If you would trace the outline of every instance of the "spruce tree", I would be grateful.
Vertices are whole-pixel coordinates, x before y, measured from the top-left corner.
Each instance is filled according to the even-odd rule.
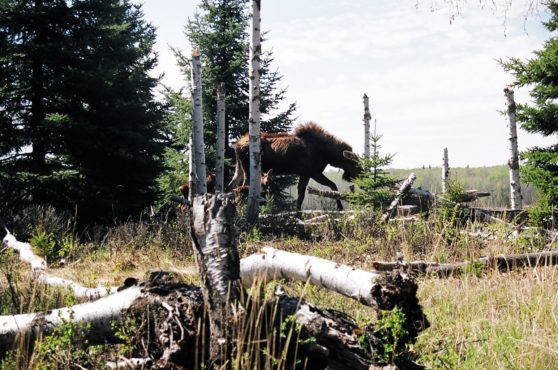
[[[501,63],[505,70],[511,72],[515,78],[514,86],[520,87],[527,86],[531,88],[530,93],[533,102],[526,104],[518,104],[516,117],[522,128],[529,132],[549,136],[558,134],[558,105],[555,101],[558,97],[558,37],[552,37],[544,43],[544,49],[535,52],[535,57],[524,61],[517,58],[509,58]],[[549,206],[558,207],[558,143],[547,147],[533,147],[521,153],[521,157],[523,161],[522,172],[523,178],[537,187],[541,192],[541,201]],[[543,24],[551,32],[558,30],[558,2],[549,2],[548,6],[551,13],[550,19]]]
[[[143,21],[141,9],[126,0],[36,0],[30,1],[2,0],[0,4],[0,41],[2,58],[0,62],[0,119],[5,126],[0,146],[2,189],[0,197],[19,207],[29,204],[50,204],[62,209],[77,209],[78,217],[84,222],[95,220],[111,221],[114,217],[126,217],[136,213],[151,203],[155,196],[155,179],[160,169],[158,158],[162,151],[159,129],[160,109],[151,94],[158,80],[147,75],[157,62],[152,50],[155,38],[154,28]]]
[[[389,191],[391,187],[395,186],[397,180],[389,175],[386,167],[392,163],[394,154],[388,154],[384,155],[380,153],[381,146],[379,142],[383,136],[376,133],[376,129],[374,126],[374,132],[370,137],[370,144],[372,151],[370,158],[362,157],[359,162],[361,173],[353,182],[359,187],[354,193],[347,193],[346,198],[349,203],[362,207],[383,208],[390,204],[393,198],[393,194]]]

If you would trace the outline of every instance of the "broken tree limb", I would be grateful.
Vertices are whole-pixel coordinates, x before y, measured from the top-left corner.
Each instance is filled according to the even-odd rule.
[[[334,199],[336,200],[340,199],[344,199],[344,195],[341,193],[337,191],[325,190],[318,189],[308,186],[307,189],[308,193]]]
[[[210,358],[215,364],[230,367],[230,359],[232,347],[232,336],[230,320],[235,320],[234,313],[240,312],[239,301],[242,290],[240,279],[240,260],[236,244],[234,226],[235,208],[231,193],[227,194],[219,193],[213,195],[206,195],[195,197],[192,210],[193,218],[192,235],[193,247],[201,279],[201,284],[205,305],[209,316],[211,337],[210,342]]]
[[[38,282],[51,286],[56,286],[70,289],[76,297],[94,299],[102,297],[116,292],[118,287],[113,287],[99,286],[95,288],[87,288],[73,281],[59,277],[54,276],[47,273],[47,264],[45,260],[32,251],[32,247],[29,243],[17,241],[14,235],[10,233],[6,228],[7,235],[3,238],[3,244],[19,253],[20,260],[30,265],[32,273]]]
[[[521,254],[502,255],[483,257],[473,261],[468,261],[444,264],[433,262],[420,261],[408,262],[373,262],[372,266],[374,270],[383,272],[401,269],[410,273],[417,274],[434,274],[443,277],[449,276],[458,273],[462,273],[471,268],[477,268],[496,269],[502,271],[509,271],[515,268],[528,267],[532,268],[536,267],[558,265],[558,251],[547,251],[545,252]]]
[[[395,211],[397,206],[403,197],[408,193],[412,186],[412,185],[416,178],[415,174],[411,173],[407,179],[403,182],[398,190],[394,199],[382,217],[382,221],[386,222],[392,217]]]

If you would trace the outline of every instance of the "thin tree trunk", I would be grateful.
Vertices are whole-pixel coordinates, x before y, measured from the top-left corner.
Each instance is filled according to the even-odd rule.
[[[510,183],[511,201],[511,208],[515,210],[522,209],[522,198],[520,181],[519,168],[518,146],[516,122],[516,105],[514,99],[514,91],[506,87],[504,91],[507,101],[507,112],[509,120],[509,140],[510,158],[508,161]]]
[[[371,116],[369,108],[369,98],[365,93],[363,97],[364,107],[364,119],[363,117],[364,125],[364,156],[367,158],[371,157],[370,156],[370,122]]]
[[[193,132],[192,136],[193,146],[193,158],[195,174],[196,175],[194,181],[196,184],[193,191],[194,194],[202,194],[206,193],[206,170],[204,146],[203,127],[202,85],[201,72],[201,67],[200,54],[199,50],[193,50],[192,55],[192,91],[193,113]]]
[[[217,92],[217,134],[216,157],[216,181],[215,188],[217,192],[224,192],[224,167],[225,145],[225,84],[220,82]]]
[[[261,0],[251,0],[252,15],[251,20],[251,34],[250,60],[251,66],[249,86],[249,134],[250,182],[247,209],[247,219],[249,224],[253,224],[257,220],[259,204],[258,201],[261,191],[261,154],[260,131],[260,63],[261,47],[260,24],[260,12]]]
[[[415,181],[416,177],[414,173],[411,173],[407,179],[403,182],[398,190],[394,199],[384,214],[382,218],[384,222],[387,222],[393,215],[398,205],[401,200],[410,190],[414,181]]]
[[[448,190],[449,170],[448,149],[444,148],[443,162],[442,171],[442,193],[445,194]]]
[[[189,184],[188,199],[191,205],[195,194],[197,194],[196,188],[197,188],[196,174],[194,158],[193,141],[191,136],[188,144],[189,178]]]
[[[240,278],[240,260],[236,245],[234,225],[235,208],[234,203],[229,194],[218,193],[213,195],[198,196],[194,198],[193,209],[193,247],[201,279],[202,291],[210,322],[210,359],[221,366],[226,365],[229,369],[232,344],[232,329],[231,320],[235,320],[234,314],[240,312],[238,303],[242,290]]]

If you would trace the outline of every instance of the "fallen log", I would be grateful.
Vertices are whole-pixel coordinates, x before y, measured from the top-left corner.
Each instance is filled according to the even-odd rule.
[[[406,263],[397,261],[391,262],[381,262],[377,261],[372,263],[372,267],[375,271],[382,272],[391,271],[400,269],[411,274],[433,274],[441,277],[445,277],[462,273],[470,269],[495,269],[505,272],[518,268],[527,267],[531,268],[556,265],[558,264],[558,251],[547,251],[543,252],[522,254],[501,255],[482,257],[476,260],[442,264],[434,262],[416,261]]]
[[[257,253],[245,258],[240,261],[240,274],[244,285],[249,286],[257,282],[265,283],[269,281],[283,278],[298,281],[305,282],[334,291],[343,295],[354,299],[369,306],[384,309],[388,307],[393,307],[393,302],[385,300],[390,296],[389,300],[403,300],[399,295],[414,289],[414,282],[403,274],[397,280],[402,284],[390,293],[388,286],[384,286],[386,275],[362,270],[316,257],[282,251],[269,247],[263,247]]]
[[[17,340],[22,339],[26,345],[20,348],[32,348],[32,343],[40,333],[51,331],[54,327],[66,322],[91,324],[87,339],[91,344],[102,343],[106,340],[115,340],[113,322],[121,316],[122,311],[130,307],[134,301],[143,294],[139,287],[130,287],[112,295],[90,302],[44,312],[15,315],[0,316],[0,353],[6,353],[14,347]]]
[[[3,243],[6,247],[14,250],[19,253],[19,259],[24,262],[29,264],[32,272],[37,281],[45,285],[56,286],[70,289],[76,297],[94,299],[102,297],[116,292],[118,287],[114,287],[99,286],[95,288],[87,288],[73,281],[59,277],[54,276],[47,273],[47,264],[45,259],[35,254],[32,250],[32,246],[28,243],[19,241],[6,229],[7,234],[3,239]]]

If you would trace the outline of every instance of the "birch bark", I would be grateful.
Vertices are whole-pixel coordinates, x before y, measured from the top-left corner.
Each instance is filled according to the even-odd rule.
[[[370,156],[370,122],[371,116],[369,108],[369,98],[365,93],[363,97],[364,107],[364,119],[363,117],[364,125],[364,156],[367,158],[371,157]]]
[[[518,147],[516,120],[516,105],[514,99],[514,92],[507,87],[503,90],[506,97],[508,120],[509,118],[509,142],[510,158],[508,161],[510,183],[511,203],[511,208],[515,210],[522,209],[522,198],[520,181]]]
[[[249,87],[249,139],[250,175],[249,192],[247,208],[247,219],[249,224],[253,224],[257,220],[258,212],[258,201],[261,191],[261,185],[260,181],[261,175],[261,154],[260,131],[260,64],[261,46],[260,23],[260,0],[251,0],[252,15],[251,20],[251,34],[250,61],[251,65]]]
[[[448,149],[444,148],[443,162],[442,171],[442,193],[445,194],[448,190],[449,170]]]
[[[226,136],[225,127],[225,84],[221,82],[217,90],[217,132],[216,155],[216,181],[215,188],[217,192],[224,192],[224,167],[225,145],[225,134]]]
[[[194,168],[196,176],[194,180],[196,183],[194,194],[202,194],[206,193],[206,170],[203,133],[202,89],[201,66],[200,54],[199,50],[193,50],[192,55],[192,91],[193,113],[193,132],[192,136],[193,148],[193,156]]]

